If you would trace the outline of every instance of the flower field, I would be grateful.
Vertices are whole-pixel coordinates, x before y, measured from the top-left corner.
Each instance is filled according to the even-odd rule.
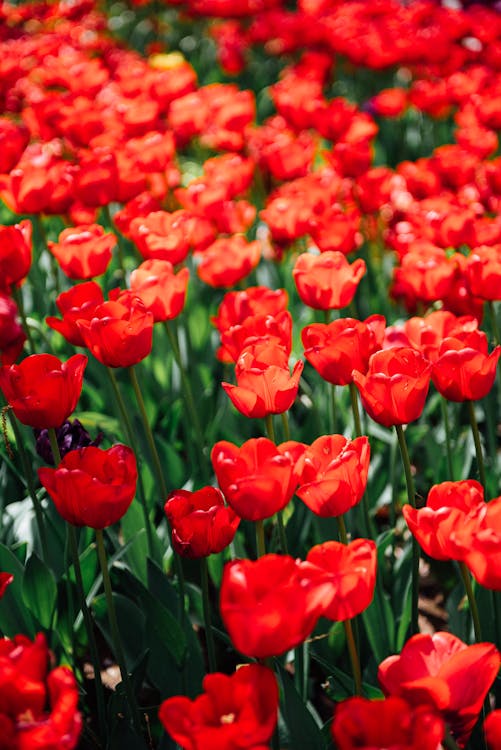
[[[501,750],[501,375],[498,364],[501,353],[501,11],[497,3],[379,0],[116,0],[63,0],[13,4],[0,2],[0,750]]]

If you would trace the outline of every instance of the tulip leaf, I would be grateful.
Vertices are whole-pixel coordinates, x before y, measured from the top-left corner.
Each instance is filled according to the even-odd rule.
[[[278,662],[276,664],[277,674],[281,688],[281,692],[283,704],[283,713],[289,734],[291,750],[324,750],[327,746],[320,727],[311,712],[298,693],[290,676]]]
[[[380,571],[377,576],[376,584],[373,601],[367,609],[362,612],[362,618],[369,642],[373,652],[376,662],[379,663],[394,652],[395,627],[394,620],[394,614],[387,595],[383,589]]]
[[[0,602],[0,629],[4,636],[12,637],[19,633],[33,637],[36,630],[30,611],[25,608],[23,601],[23,583],[24,569],[22,565],[12,552],[4,545],[0,543],[0,571],[13,574],[14,580],[7,588]]]
[[[22,592],[23,602],[35,617],[43,628],[49,629],[51,625],[57,596],[57,586],[53,573],[34,552],[28,560],[26,565],[22,582]]]
[[[123,595],[114,593],[113,598],[117,614],[119,629],[128,669],[132,668],[144,651],[145,616],[136,604]],[[112,651],[114,647],[113,639],[110,630],[106,599],[104,593],[93,601],[93,609],[98,627],[105,637]]]

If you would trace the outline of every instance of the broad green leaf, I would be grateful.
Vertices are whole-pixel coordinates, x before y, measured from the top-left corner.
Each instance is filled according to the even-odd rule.
[[[326,746],[321,728],[310,711],[298,693],[290,676],[284,668],[276,662],[277,674],[281,688],[281,696],[283,708],[283,715],[289,734],[291,750],[325,750]]]
[[[6,637],[12,637],[18,633],[22,633],[30,637],[34,636],[36,629],[31,615],[25,606],[23,600],[23,585],[24,569],[21,563],[5,545],[0,544],[0,571],[14,574],[14,580],[8,587],[0,602],[0,630]]]
[[[37,555],[33,553],[28,560],[26,565],[22,582],[22,590],[23,602],[36,618],[43,628],[49,629],[53,621],[54,608],[56,603],[57,593],[57,586],[53,573]]]

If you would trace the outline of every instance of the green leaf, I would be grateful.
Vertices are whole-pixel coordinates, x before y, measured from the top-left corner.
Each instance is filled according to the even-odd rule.
[[[144,517],[142,508],[139,501],[135,499],[122,519],[121,524],[122,533],[125,541],[130,543],[125,558],[133,572],[143,583],[147,584],[147,570],[146,566],[148,551],[148,544],[144,527]]]
[[[393,611],[390,605],[388,597],[384,591],[382,586],[381,575],[378,573],[373,601],[369,607],[361,613],[362,619],[375,660],[378,664],[394,652],[395,628]]]
[[[131,669],[145,651],[145,615],[134,602],[120,594],[113,593],[113,600],[115,605],[121,640],[128,669]],[[110,630],[107,603],[104,593],[93,601],[93,609],[97,625],[105,637],[112,651],[115,645]]]
[[[23,588],[22,584],[24,573],[24,569],[21,563],[5,545],[0,544],[0,570],[14,575],[14,580],[8,587],[0,602],[0,630],[6,637],[12,637],[18,633],[22,633],[30,637],[34,637],[36,629],[30,611],[26,609],[23,600]]]
[[[48,629],[51,627],[57,595],[57,586],[53,573],[37,555],[33,553],[28,560],[26,566],[22,582],[22,592],[23,602],[36,618],[43,628]]]
[[[283,707],[283,714],[289,733],[291,750],[325,750],[326,744],[319,725],[312,714],[299,695],[290,676],[280,664],[276,662],[277,675],[280,682]]]

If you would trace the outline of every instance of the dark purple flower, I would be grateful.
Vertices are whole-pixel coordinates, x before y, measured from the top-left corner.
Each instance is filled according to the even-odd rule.
[[[94,440],[86,430],[78,419],[65,421],[60,427],[56,429],[56,434],[60,452],[62,459],[69,451],[88,446],[93,446],[98,447],[103,439],[103,433],[100,432]],[[36,452],[43,458],[46,463],[53,465],[55,464],[47,429],[34,429],[34,433],[36,438]]]

